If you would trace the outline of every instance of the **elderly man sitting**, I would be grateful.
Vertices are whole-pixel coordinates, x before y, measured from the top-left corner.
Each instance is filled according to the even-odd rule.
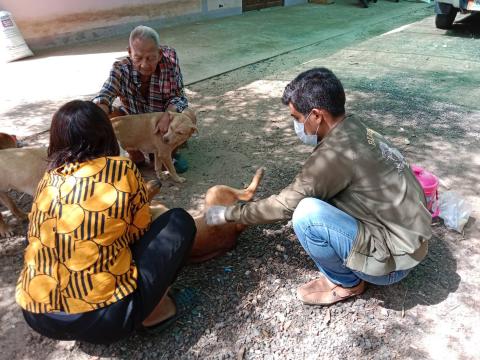
[[[160,45],[159,34],[153,29],[146,26],[138,26],[130,33],[128,51],[129,56],[121,60],[114,62],[109,76],[98,95],[92,100],[111,117],[124,115],[171,111],[181,112],[188,107],[188,102],[184,92],[183,80],[176,51],[172,48]],[[177,153],[174,157],[174,164],[178,173],[186,172],[188,165]],[[142,153],[137,151],[130,151],[130,156],[134,162],[140,165],[144,163],[145,159]],[[170,118],[167,113],[159,123],[160,132],[166,133],[170,122]],[[119,108],[113,107],[113,102],[118,98],[122,104]]]

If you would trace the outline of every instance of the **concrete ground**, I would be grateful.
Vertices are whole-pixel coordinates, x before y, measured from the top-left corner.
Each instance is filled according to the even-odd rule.
[[[191,163],[183,185],[163,184],[161,200],[171,207],[198,208],[206,189],[216,182],[239,187],[250,178],[253,166],[264,165],[267,171],[258,195],[262,198],[288,185],[310,150],[299,143],[294,134],[288,112],[279,100],[285,84],[301,71],[316,66],[328,66],[340,77],[347,91],[347,110],[362,117],[369,126],[388,136],[412,162],[425,167],[441,178],[441,194],[453,189],[469,202],[473,209],[469,222],[461,234],[446,229],[441,222],[435,221],[428,257],[403,281],[390,287],[370,286],[363,296],[328,308],[303,306],[295,298],[295,288],[319,274],[285,224],[250,228],[243,234],[236,249],[227,255],[203,264],[185,268],[178,282],[200,288],[205,297],[196,312],[162,335],[146,337],[136,336],[113,346],[97,346],[72,342],[55,342],[36,335],[26,327],[14,302],[14,286],[21,262],[23,238],[0,239],[0,335],[3,350],[0,358],[96,359],[101,358],[142,359],[242,359],[479,359],[480,269],[480,188],[478,181],[480,170],[480,29],[479,16],[460,17],[451,32],[434,28],[433,7],[425,3],[380,1],[365,10],[353,1],[341,0],[330,6],[312,5],[274,9],[164,30],[160,36],[179,51],[191,104],[198,112],[200,132],[182,152]],[[46,139],[46,134],[34,136],[47,128],[53,111],[64,102],[73,98],[90,98],[102,84],[113,58],[123,55],[124,39],[114,39],[86,46],[49,51],[36,58],[1,66],[1,77],[13,85],[3,92],[0,107],[0,128],[25,136],[27,142]],[[25,88],[24,79],[36,79]],[[17,225],[18,234],[26,225]]]
[[[161,30],[161,42],[177,49],[186,85],[263,60],[298,49],[327,41],[333,42],[340,37],[350,33],[361,33],[367,26],[387,24],[393,19],[415,12],[430,5],[419,2],[404,2],[392,4],[388,1],[382,1],[367,9],[361,8],[355,0],[339,0],[334,6],[313,4],[284,8],[273,8],[245,13],[243,15],[173,27]],[[91,99],[105,81],[112,63],[117,58],[126,55],[127,36],[107,39],[86,45],[72,46],[39,52],[32,58],[6,64],[0,64],[0,71],[2,82],[2,98],[0,104],[0,130],[23,136],[28,136],[48,129],[52,114],[62,103],[75,98]]]

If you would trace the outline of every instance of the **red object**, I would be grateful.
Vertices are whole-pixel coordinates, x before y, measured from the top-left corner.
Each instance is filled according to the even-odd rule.
[[[423,189],[426,198],[428,210],[432,213],[432,217],[439,216],[438,191],[438,186],[439,182],[437,177],[433,174],[427,171],[420,166],[412,165],[411,167],[413,172]]]

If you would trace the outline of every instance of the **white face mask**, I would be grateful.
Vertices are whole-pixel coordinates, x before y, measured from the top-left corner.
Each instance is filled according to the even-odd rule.
[[[297,135],[302,142],[308,145],[316,146],[318,142],[318,137],[316,134],[312,135],[307,134],[306,135],[304,126],[307,121],[309,120],[309,116],[311,115],[311,111],[303,124],[295,120],[293,120],[294,124],[294,128]],[[317,126],[317,130],[316,133],[318,131],[318,127]]]

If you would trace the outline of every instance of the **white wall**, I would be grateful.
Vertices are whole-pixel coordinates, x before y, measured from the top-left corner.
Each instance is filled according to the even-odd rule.
[[[127,33],[131,30],[133,24],[143,23],[158,28],[198,20],[240,14],[242,10],[242,0],[0,0],[0,10],[6,10],[11,12],[27,43],[34,49],[42,48],[92,40],[101,36],[112,36]],[[309,0],[284,0],[284,5],[288,6],[306,3]]]
[[[126,33],[135,23],[144,23],[156,27],[162,27],[195,20],[239,14],[242,10],[242,0],[0,0],[0,9],[11,12],[27,43],[35,49],[84,41],[84,42],[99,36],[109,36]]]
[[[29,20],[33,20],[41,18],[47,18],[75,13],[88,12],[98,10],[102,10],[125,6],[129,6],[148,3],[153,1],[149,0],[82,0],[83,1],[62,0],[0,0],[0,7],[12,13],[17,21]],[[164,3],[170,0],[157,0],[156,3]]]

